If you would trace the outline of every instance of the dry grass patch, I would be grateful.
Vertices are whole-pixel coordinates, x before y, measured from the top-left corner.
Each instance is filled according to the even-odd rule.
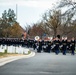
[[[0,52],[0,58],[13,56],[22,56],[24,54],[20,54],[10,53],[4,53]]]

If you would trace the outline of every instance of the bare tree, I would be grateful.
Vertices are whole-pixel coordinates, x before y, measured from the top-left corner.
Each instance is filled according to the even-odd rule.
[[[63,13],[62,13],[61,17],[62,15],[61,20],[61,21],[62,27],[61,25],[62,29],[61,27],[62,33],[62,35],[66,35],[74,31],[75,27],[74,21],[76,20],[75,16],[76,14],[76,2],[75,2],[71,0],[61,0],[61,1],[58,7],[56,8],[61,9],[63,9],[65,7],[68,9]]]
[[[43,20],[47,28],[50,28],[48,29],[53,30],[54,33],[53,34],[55,38],[57,34],[57,29],[61,24],[61,11],[59,10],[57,11],[53,10],[51,11],[50,9],[49,13],[45,13],[43,17]]]

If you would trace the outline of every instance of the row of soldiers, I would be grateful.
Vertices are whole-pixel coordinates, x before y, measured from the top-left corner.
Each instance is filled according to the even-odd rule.
[[[74,36],[71,40],[67,40],[67,37],[65,37],[60,40],[60,38],[56,37],[57,38],[50,40],[52,41],[46,41],[42,40],[44,41],[39,41],[34,43],[33,48],[37,50],[37,52],[41,52],[43,50],[45,52],[49,52],[50,53],[52,51],[56,53],[57,55],[61,52],[64,54],[62,55],[66,55],[67,52],[70,52],[73,56],[75,53],[75,41]]]
[[[58,38],[57,36],[56,38],[49,41],[41,40],[42,41],[30,40],[31,39],[25,40],[17,38],[0,38],[0,45],[9,45],[7,46],[11,45],[16,46],[28,47],[29,48],[30,47],[34,49],[35,50],[37,50],[37,52],[41,52],[42,51],[51,53],[49,52],[56,52],[54,53],[59,54],[59,52],[62,52],[64,56],[65,55],[66,55],[67,52],[71,52],[72,55],[76,54],[75,53],[75,41],[74,36],[71,40],[67,40],[67,37],[65,37],[60,40],[59,36]]]
[[[24,40],[20,38],[0,38],[0,45],[4,45],[11,46],[9,45],[18,46],[27,47],[31,47],[33,43],[33,40]]]

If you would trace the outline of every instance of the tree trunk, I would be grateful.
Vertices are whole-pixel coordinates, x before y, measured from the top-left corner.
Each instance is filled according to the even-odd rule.
[[[56,37],[57,33],[57,28],[55,28],[54,31],[54,37]]]

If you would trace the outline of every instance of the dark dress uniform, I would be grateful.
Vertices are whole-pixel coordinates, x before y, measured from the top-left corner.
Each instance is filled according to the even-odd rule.
[[[0,40],[0,46],[1,44],[1,38]]]
[[[69,54],[71,50],[70,43],[71,45],[71,41],[69,39],[67,42],[67,51]]]
[[[46,52],[47,52],[47,46],[48,46],[46,42],[45,41],[42,47],[43,51]]]
[[[63,45],[62,49],[63,55],[66,55],[67,47],[67,40],[62,40],[62,47]]]
[[[54,42],[55,46],[55,52],[58,56],[59,52],[59,48],[60,42],[59,40],[55,40]]]
[[[41,53],[42,47],[42,42],[40,41],[39,40],[37,52]]]
[[[51,51],[51,42],[48,42],[47,51],[49,54]]]
[[[74,54],[75,48],[75,40],[71,40],[71,46],[70,44],[71,48],[71,54],[74,55],[75,53]]]
[[[35,51],[36,47],[36,42],[34,40],[33,44],[33,48]]]

